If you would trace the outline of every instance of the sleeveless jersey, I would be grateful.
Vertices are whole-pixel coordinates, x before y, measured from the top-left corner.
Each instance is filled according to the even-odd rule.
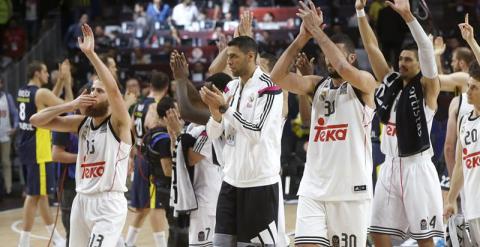
[[[401,94],[401,90],[397,96],[392,107],[390,114],[390,118],[387,125],[383,127],[385,128],[381,138],[381,151],[387,156],[391,158],[399,158],[398,151],[397,135],[396,126],[396,113],[397,105]],[[425,115],[427,123],[429,134],[430,135],[431,130],[434,117],[435,111],[431,110],[424,102]],[[428,152],[433,157],[433,152],[432,145],[430,145],[430,148],[423,152]]]
[[[145,126],[144,128],[145,121],[145,117],[148,111],[150,104],[155,102],[155,99],[150,97],[148,97],[137,103],[134,109],[133,114],[133,118],[135,127],[135,131],[136,143],[139,147],[142,143],[142,139],[145,133]]]
[[[76,173],[76,191],[79,193],[89,194],[112,191],[119,192],[126,192],[127,190],[125,183],[127,175],[129,154],[132,146],[120,141],[113,131],[112,125],[109,117],[102,123],[98,126],[93,126],[93,119],[87,116],[80,126],[79,131],[79,140]]]
[[[34,85],[27,85],[19,89],[17,96],[19,123],[19,130],[16,137],[17,139],[17,146],[22,152],[20,159],[25,163],[43,163],[52,161],[51,146],[51,134],[50,130],[35,127],[29,122],[30,117],[38,111],[35,101],[35,97],[38,89],[38,87]]]
[[[472,111],[461,118],[459,129],[459,136],[462,147],[462,167],[464,179],[464,185],[463,189],[465,194],[464,198],[466,202],[462,203],[465,209],[465,214],[466,220],[471,220],[480,217],[480,209],[477,204],[480,199],[480,190],[478,190],[478,181],[480,181],[480,143],[479,139],[480,127],[480,120],[478,116],[475,118]]]
[[[360,200],[372,198],[372,153],[370,133],[374,110],[362,104],[354,89],[349,83],[345,82],[337,88],[333,88],[333,81],[329,78],[317,84],[312,104],[310,133],[304,174],[299,189],[299,195],[322,201]]]

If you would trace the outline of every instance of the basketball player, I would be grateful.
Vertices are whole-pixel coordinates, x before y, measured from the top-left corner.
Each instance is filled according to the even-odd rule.
[[[37,207],[39,208],[41,216],[46,226],[49,233],[53,232],[54,224],[51,213],[49,209],[48,194],[53,193],[55,188],[54,180],[55,176],[51,152],[51,138],[49,130],[42,128],[35,128],[29,120],[32,115],[46,107],[58,105],[64,102],[59,96],[64,90],[67,102],[72,100],[72,86],[70,76],[70,66],[67,59],[60,66],[60,74],[53,90],[53,92],[43,87],[48,83],[49,74],[45,64],[36,61],[31,63],[28,68],[28,72],[29,83],[25,86],[19,89],[17,99],[18,104],[19,128],[17,139],[17,149],[22,151],[22,155],[19,156],[21,162],[26,168],[27,173],[26,186],[26,197],[23,210],[23,224],[18,247],[28,247],[30,240],[30,233],[33,226]],[[55,231],[52,238],[54,246],[65,246],[65,239]]]
[[[167,111],[165,121],[170,134],[181,147],[176,149],[176,177],[180,176],[183,173],[179,173],[180,166],[187,167],[188,172],[194,176],[182,177],[192,182],[192,187],[196,201],[197,208],[191,212],[190,216],[189,233],[189,246],[212,246],[213,232],[215,228],[215,215],[218,196],[222,182],[222,176],[221,169],[217,161],[215,165],[212,143],[206,132],[205,126],[192,123],[187,126],[185,133],[182,133],[182,126],[176,109],[172,108]],[[170,60],[170,64],[174,77],[178,81],[183,80],[188,80],[188,65],[184,55],[174,51],[171,56]],[[177,192],[182,193],[182,189]]]
[[[228,43],[227,52],[227,63],[233,74],[237,78],[228,83],[224,95],[216,88],[202,87],[200,94],[203,101],[207,104],[212,115],[206,126],[208,136],[213,139],[225,137],[225,145],[222,153],[225,165],[224,170],[225,175],[221,188],[217,204],[214,246],[259,245],[276,245],[278,238],[278,212],[279,204],[284,202],[279,200],[280,145],[283,121],[282,116],[282,108],[283,100],[280,88],[271,82],[270,78],[256,65],[257,45],[252,38],[245,36],[238,36]],[[231,102],[227,101],[231,96]]]
[[[136,140],[137,150],[134,160],[134,167],[133,180],[131,190],[131,205],[135,210],[135,216],[131,224],[128,229],[127,236],[125,242],[126,246],[134,246],[140,229],[146,217],[149,213],[151,208],[150,222],[153,230],[153,236],[157,247],[162,247],[166,246],[166,241],[165,230],[167,227],[167,221],[165,215],[165,209],[168,209],[168,205],[163,205],[165,201],[168,201],[169,193],[165,193],[162,197],[167,197],[167,199],[155,196],[152,192],[155,188],[155,184],[153,182],[154,176],[164,178],[164,174],[154,174],[150,170],[150,164],[142,155],[140,150],[145,147],[142,142],[146,129],[144,125],[147,112],[151,104],[158,102],[167,94],[169,82],[169,76],[162,72],[153,72],[150,83],[150,92],[148,96],[135,104],[132,118]],[[157,188],[157,191],[162,191],[162,188]],[[162,184],[169,187],[169,183]]]
[[[381,148],[386,157],[378,178],[373,202],[372,219],[370,231],[376,246],[392,246],[390,236],[405,237],[408,230],[413,239],[417,240],[419,246],[433,246],[433,237],[443,237],[442,202],[440,186],[436,170],[431,160],[433,153],[430,142],[429,134],[437,105],[437,98],[440,88],[434,56],[433,45],[411,12],[408,0],[397,0],[386,3],[402,17],[407,24],[418,46],[408,46],[401,51],[399,62],[400,73],[392,72],[380,51],[375,37],[369,26],[363,10],[365,2],[357,0],[356,5],[360,31],[371,64],[376,77],[383,82],[376,95],[377,113],[382,123],[386,124],[386,131],[382,137]]]
[[[334,246],[344,241],[342,245],[359,246],[365,245],[366,241],[372,191],[371,179],[372,163],[370,137],[370,123],[374,110],[373,93],[375,86],[375,80],[371,74],[357,69],[354,65],[356,58],[353,42],[342,36],[329,39],[320,27],[323,23],[322,12],[317,10],[312,2],[301,3],[300,16],[303,21],[299,34],[278,60],[272,72],[272,79],[285,89],[298,95],[313,95],[310,135],[304,174],[300,184],[295,237],[295,246]],[[313,36],[324,53],[330,76],[323,78],[315,75],[301,76],[295,73],[289,73],[289,67],[305,45]]]
[[[62,132],[78,132],[79,140],[76,170],[76,188],[77,194],[73,203],[72,209],[69,246],[74,247],[96,246],[107,247],[115,246],[120,236],[127,214],[127,202],[124,194],[127,190],[125,185],[127,173],[128,159],[133,140],[130,132],[131,126],[130,118],[121,93],[112,74],[94,51],[94,36],[90,27],[85,23],[82,27],[83,40],[79,38],[79,47],[94,67],[100,79],[93,82],[90,93],[85,92],[74,101],[45,109],[32,116],[30,120],[34,126],[50,129]],[[84,115],[59,116],[64,113],[74,111],[80,108]]]
[[[459,123],[457,152],[456,161],[452,178],[451,183],[450,191],[448,195],[448,201],[445,207],[445,216],[449,216],[456,212],[456,203],[459,192],[463,188],[465,194],[463,204],[465,209],[464,213],[465,219],[469,225],[469,230],[473,244],[480,245],[480,210],[477,206],[477,203],[480,199],[480,193],[478,189],[478,182],[480,178],[478,156],[480,148],[478,136],[478,131],[480,131],[480,67],[478,62],[473,62],[469,70],[470,78],[468,84],[467,97],[468,103],[472,104],[474,109],[470,112],[462,116]]]

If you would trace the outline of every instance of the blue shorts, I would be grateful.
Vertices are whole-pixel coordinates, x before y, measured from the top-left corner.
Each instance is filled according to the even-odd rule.
[[[134,160],[134,169],[133,180],[130,191],[131,195],[131,206],[134,208],[149,208],[150,202],[150,177],[149,166],[147,162],[141,158],[140,159],[137,155]]]
[[[34,163],[29,163],[25,164],[26,172],[26,194],[31,196],[46,195],[50,194],[55,192],[56,182],[56,174],[55,170],[56,170],[57,163],[48,162],[50,163],[40,163],[42,164]]]

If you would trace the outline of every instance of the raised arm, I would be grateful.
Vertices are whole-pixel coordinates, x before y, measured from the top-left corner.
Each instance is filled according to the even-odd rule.
[[[223,35],[219,37],[218,45],[219,49],[219,53],[210,66],[208,72],[211,74],[219,73],[222,72],[232,76],[231,70],[227,67],[227,53],[226,46],[227,42],[225,36]],[[241,36],[248,36],[253,38],[253,32],[252,28],[253,16],[252,12],[248,11],[244,11],[240,17],[240,22],[236,30],[235,29],[234,37]]]
[[[434,49],[435,60],[437,67],[438,74],[440,75],[444,74],[443,67],[442,55],[444,54],[446,47],[442,36],[433,37],[432,35],[429,35],[429,38],[431,38],[433,43]]]
[[[295,63],[295,58],[299,55],[301,50],[307,43],[311,38],[311,36],[308,32],[303,23],[301,27],[299,33],[295,39],[282,54],[276,63],[274,67],[271,72],[271,79],[279,86],[283,89],[301,95],[307,95],[313,93],[315,86],[322,78],[318,76],[309,75],[303,76],[296,73],[290,72],[290,66]]]
[[[49,129],[60,132],[77,132],[80,124],[85,117],[81,115],[59,116],[65,113],[73,112],[79,109],[84,109],[89,106],[93,105],[96,101],[93,97],[88,94],[84,93],[73,101],[65,103],[59,105],[46,108],[36,113],[30,118],[30,122],[36,127],[44,128]]]
[[[198,91],[194,92],[188,88],[191,81],[188,78],[188,64],[186,61],[184,54],[179,54],[176,50],[172,52],[170,59],[170,65],[174,78],[177,82],[176,94],[179,108],[182,119],[202,125],[205,125],[208,121],[210,114],[206,105],[204,105],[200,98]],[[196,95],[200,100],[201,104],[205,106],[204,108],[199,107],[195,107],[192,103],[192,98]]]
[[[480,47],[476,41],[474,37],[474,31],[473,27],[469,24],[469,16],[470,15],[466,14],[464,23],[459,24],[460,32],[461,30],[462,37],[468,44],[472,50],[478,63],[480,63]]]
[[[301,8],[297,14],[303,21],[307,30],[317,42],[323,52],[340,76],[354,87],[366,94],[373,94],[377,84],[375,79],[370,73],[358,69],[349,62],[342,51],[333,43],[322,29],[323,21],[323,15],[321,10],[316,8],[312,1],[308,1],[308,6],[300,0]],[[349,55],[348,59],[356,59],[350,55]]]
[[[132,142],[130,132],[130,118],[127,107],[126,107],[121,93],[114,77],[106,65],[103,63],[94,50],[94,36],[92,30],[86,23],[82,25],[83,40],[78,39],[80,49],[87,57],[94,67],[100,79],[104,84],[111,110],[111,119],[113,127],[123,142],[131,144]]]
[[[363,44],[368,56],[369,61],[372,67],[372,69],[377,80],[377,83],[381,83],[384,78],[391,70],[388,65],[388,64],[379,47],[378,41],[373,30],[372,29],[365,14],[364,8],[366,4],[366,0],[356,0],[355,7],[357,12],[358,24],[361,37]]]
[[[437,98],[440,91],[440,85],[438,77],[437,65],[436,65],[433,45],[425,32],[413,15],[410,8],[409,0],[394,0],[394,2],[387,1],[386,4],[399,14],[406,23],[418,47],[418,57],[421,71],[423,76],[421,80],[425,95],[425,101],[427,106],[434,110],[437,110]]]
[[[446,92],[465,92],[467,87],[467,83],[469,76],[469,74],[465,72],[453,72],[455,73],[447,74],[440,74],[439,76],[440,86],[440,90]]]

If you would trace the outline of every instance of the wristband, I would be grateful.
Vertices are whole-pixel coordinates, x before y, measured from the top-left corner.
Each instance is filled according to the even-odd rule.
[[[358,18],[363,17],[367,16],[366,15],[365,11],[363,10],[365,9],[358,10],[357,8],[356,13],[356,14]]]

